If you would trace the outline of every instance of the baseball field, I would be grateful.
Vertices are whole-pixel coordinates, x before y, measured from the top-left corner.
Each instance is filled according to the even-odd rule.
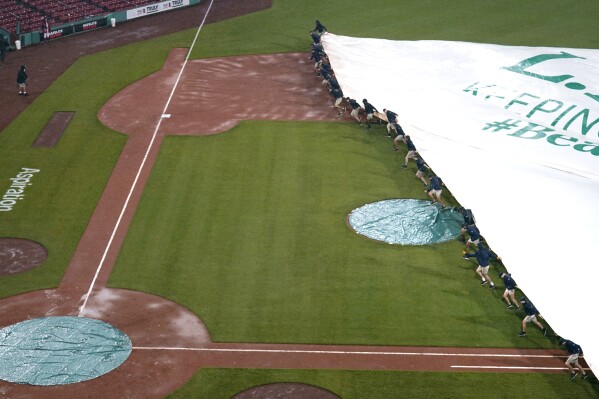
[[[19,200],[0,213],[0,267],[9,264],[15,239],[43,246],[41,261],[32,265],[26,250],[19,259],[24,269],[0,270],[0,328],[30,319],[54,316],[77,316],[103,320],[130,336],[132,355],[113,371],[91,380],[55,386],[39,386],[0,381],[0,395],[11,398],[233,398],[267,397],[382,398],[490,397],[599,398],[597,379],[570,381],[564,363],[567,356],[551,332],[547,337],[530,325],[528,337],[517,337],[524,314],[505,309],[502,284],[495,291],[480,286],[474,264],[461,259],[463,244],[457,240],[426,246],[387,245],[356,234],[347,224],[348,213],[365,204],[392,198],[428,199],[412,168],[401,170],[405,149],[395,153],[383,124],[367,130],[347,117],[338,119],[332,100],[314,75],[309,59],[310,32],[317,18],[334,34],[400,40],[442,40],[565,48],[599,48],[598,1],[451,1],[382,0],[358,1],[274,0],[269,8],[213,22],[199,18],[195,27],[80,57],[48,87],[35,93],[35,70],[30,70],[32,100],[0,134],[0,195],[4,195],[18,174],[31,174]],[[72,112],[73,118],[52,146],[33,145],[56,112]],[[196,6],[205,13],[226,12],[217,0]],[[448,186],[443,193],[450,207],[460,206]],[[306,396],[305,387],[320,387],[322,396]],[[494,275],[510,266],[493,263]],[[256,393],[273,383],[271,395]],[[103,40],[101,30],[88,40]],[[26,54],[35,58],[36,48],[29,48]],[[235,7],[234,2],[220,2],[223,7]]]

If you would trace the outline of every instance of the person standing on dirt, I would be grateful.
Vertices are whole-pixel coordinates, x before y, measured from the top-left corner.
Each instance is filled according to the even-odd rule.
[[[17,74],[17,79],[16,79],[18,87],[19,87],[19,95],[23,95],[26,96],[28,95],[27,90],[27,82],[29,78],[27,73],[26,72],[26,66],[22,64]]]
[[[521,337],[526,337],[526,327],[529,322],[533,322],[536,326],[540,328],[543,333],[543,335],[547,335],[547,329],[538,321],[536,317],[539,313],[535,306],[525,297],[521,297],[520,302],[527,316],[522,320],[522,330],[517,334]]]

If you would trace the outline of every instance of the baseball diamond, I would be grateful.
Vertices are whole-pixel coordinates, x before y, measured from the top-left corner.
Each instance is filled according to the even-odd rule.
[[[0,195],[0,338],[25,321],[78,318],[116,333],[119,359],[88,379],[63,378],[63,383],[41,385],[24,379],[0,380],[0,396],[10,398],[251,398],[353,398],[475,396],[487,380],[489,397],[540,392],[539,397],[598,397],[597,381],[569,381],[564,362],[569,355],[551,338],[531,331],[527,340],[517,336],[521,315],[504,308],[500,293],[481,289],[472,276],[473,267],[460,259],[459,223],[451,219],[451,230],[441,243],[410,246],[390,245],[356,235],[346,222],[353,209],[390,198],[416,198],[420,204],[429,200],[413,173],[401,175],[403,158],[394,152],[383,124],[366,131],[347,113],[340,118],[326,89],[316,77],[307,51],[314,19],[363,36],[404,37],[408,32],[377,29],[382,17],[400,17],[401,7],[391,0],[376,0],[379,10],[367,17],[368,27],[359,28],[347,17],[364,11],[345,10],[347,2],[297,4],[291,0],[210,1],[10,52],[0,72],[3,79],[25,63],[31,77],[29,96],[18,96],[13,85],[0,85]],[[491,28],[503,42],[519,42],[499,15],[490,28],[472,27],[472,33],[440,32],[430,27],[454,15],[439,4],[440,11],[428,10],[427,26],[410,36],[445,34],[448,39],[466,41]],[[538,18],[528,27],[555,40]],[[552,0],[546,17],[557,18],[564,10]],[[27,175],[27,184],[10,193],[12,179]],[[407,1],[404,12],[419,16],[422,5]],[[476,14],[471,1],[461,0],[458,8]],[[501,9],[507,14],[518,13],[516,3]],[[450,207],[459,207],[459,199],[448,194]],[[0,359],[0,373],[8,363]]]

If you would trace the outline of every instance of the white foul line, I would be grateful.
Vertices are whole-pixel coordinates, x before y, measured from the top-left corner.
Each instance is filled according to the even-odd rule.
[[[270,349],[216,348],[196,348],[174,347],[131,347],[135,350],[153,350],[176,351],[218,352],[247,353],[275,353],[312,354],[323,354],[327,355],[334,354],[361,355],[379,355],[402,356],[435,356],[458,357],[500,357],[523,358],[566,358],[566,355],[538,355],[516,354],[479,354],[457,353],[414,352],[375,351],[355,351],[333,350],[312,350],[290,349]]]
[[[116,223],[113,229],[110,237],[89,288],[87,292],[84,296],[84,301],[79,310],[78,317],[82,317],[90,295],[93,289],[98,276],[102,268],[117,231],[120,225],[123,216],[128,206],[131,197],[137,185],[139,177],[145,165],[148,155],[152,149],[156,137],[167,110],[171,101],[196,42],[199,34],[205,22],[213,4],[214,0],[211,0],[203,19],[197,30],[194,38],[170,94],[159,119],[140,165]]]
[[[567,367],[538,367],[528,366],[530,367],[522,366],[476,366],[456,365],[452,365],[451,368],[455,368],[478,369],[505,369],[528,370],[567,370]],[[592,370],[589,368],[585,368],[585,370]]]

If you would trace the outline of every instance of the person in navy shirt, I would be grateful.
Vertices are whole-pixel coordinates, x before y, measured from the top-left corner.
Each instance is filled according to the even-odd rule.
[[[330,82],[328,82],[332,79],[333,75],[333,71],[329,69],[321,69],[320,72],[321,77],[323,78],[322,85],[326,87],[329,91],[330,89]]]
[[[393,144],[395,151],[399,151],[399,142],[402,141],[406,144],[406,137],[405,133],[399,123],[395,122],[394,126],[394,130],[395,130],[397,135],[394,140]]]
[[[536,326],[540,328],[543,333],[543,335],[547,335],[547,329],[538,321],[536,317],[539,313],[535,306],[525,297],[520,297],[520,303],[521,303],[526,315],[522,322],[522,330],[517,334],[521,337],[526,337],[526,327],[529,322],[533,322]]]
[[[330,64],[326,56],[323,56],[316,69],[316,74],[324,79],[325,77],[329,77],[332,76],[333,72],[331,68]],[[323,85],[325,84],[323,81]]]
[[[359,116],[360,106],[358,102],[354,99],[350,98],[347,101],[350,106],[352,110],[350,114],[360,125],[362,125],[362,121]]]
[[[507,308],[513,309],[520,310],[520,306],[515,297],[514,293],[517,286],[516,282],[514,280],[511,276],[511,274],[502,272],[499,275],[504,282],[506,288],[503,294],[503,298],[507,304]]]
[[[475,219],[473,214],[471,210],[463,207],[458,207],[458,211],[462,216],[464,220],[464,224],[463,224],[460,232],[461,234],[461,241],[465,243],[466,241],[466,227],[464,226],[474,226],[475,224]]]
[[[467,225],[474,225],[475,223],[475,219],[473,214],[471,210],[463,207],[460,207],[458,210],[463,217],[464,221]]]
[[[310,32],[311,37],[314,43],[316,44],[321,42],[321,39],[320,34],[315,31],[311,31],[313,32]]]
[[[439,176],[433,176],[430,180],[428,189],[425,191],[431,199],[432,199],[433,203],[439,202],[444,210],[446,207],[445,203],[442,201],[441,196],[442,192],[442,188],[444,184]]]
[[[404,160],[404,165],[403,163],[402,168],[406,169],[409,159],[415,159],[417,150],[409,135],[405,135],[405,140],[407,148],[408,151]],[[398,149],[397,147],[396,150]]]
[[[335,87],[331,89],[331,94],[335,100],[334,105],[339,114],[339,117],[342,117],[345,111],[345,107],[342,104],[344,100],[343,93],[341,89],[337,87]]]
[[[378,112],[378,110],[371,104],[366,100],[368,99],[363,99],[363,107],[365,111],[366,118],[367,128],[371,127],[370,123],[372,120],[374,116],[374,112]]]
[[[466,251],[463,252],[464,259],[468,259],[472,257],[475,257],[478,263],[478,268],[477,266],[476,272],[481,279],[481,285],[485,285],[488,283],[490,284],[489,288],[493,289],[495,286],[488,273],[490,265],[490,259],[498,260],[498,256],[493,252],[489,249],[485,248],[483,245],[479,245],[475,253],[469,253]]]
[[[425,187],[428,185],[425,176],[427,169],[431,169],[430,168],[425,162],[422,158],[418,157],[417,156],[415,160],[417,168],[416,177],[420,179]]]
[[[314,61],[314,69],[318,74],[319,69],[321,68],[322,64],[323,53],[317,50],[313,49],[311,53],[310,61]]]
[[[559,345],[561,346],[565,345],[566,349],[568,352],[569,356],[565,363],[567,367],[571,374],[569,379],[574,379],[577,374],[573,367],[574,366],[582,373],[583,379],[587,379],[588,375],[585,371],[583,367],[579,364],[578,359],[583,353],[582,348],[577,344],[570,340],[559,338]]]
[[[328,30],[327,29],[319,20],[316,20],[315,23],[315,29],[310,33],[314,32],[319,33],[317,34],[321,35]]]
[[[28,95],[27,90],[27,83],[29,78],[27,73],[26,72],[26,66],[22,64],[17,74],[17,76],[16,80],[19,90],[19,95],[23,95],[26,96]]]
[[[469,236],[469,238],[466,242],[466,249],[468,249],[471,244],[473,244],[478,247],[480,243],[481,235],[479,230],[477,226],[475,225],[467,225],[465,222],[462,226],[462,227]]]
[[[397,133],[396,129],[397,117],[398,115],[392,111],[391,110],[383,109],[383,111],[385,114],[388,122],[386,127],[388,132],[387,137],[392,137],[391,134],[391,130],[393,130]]]

